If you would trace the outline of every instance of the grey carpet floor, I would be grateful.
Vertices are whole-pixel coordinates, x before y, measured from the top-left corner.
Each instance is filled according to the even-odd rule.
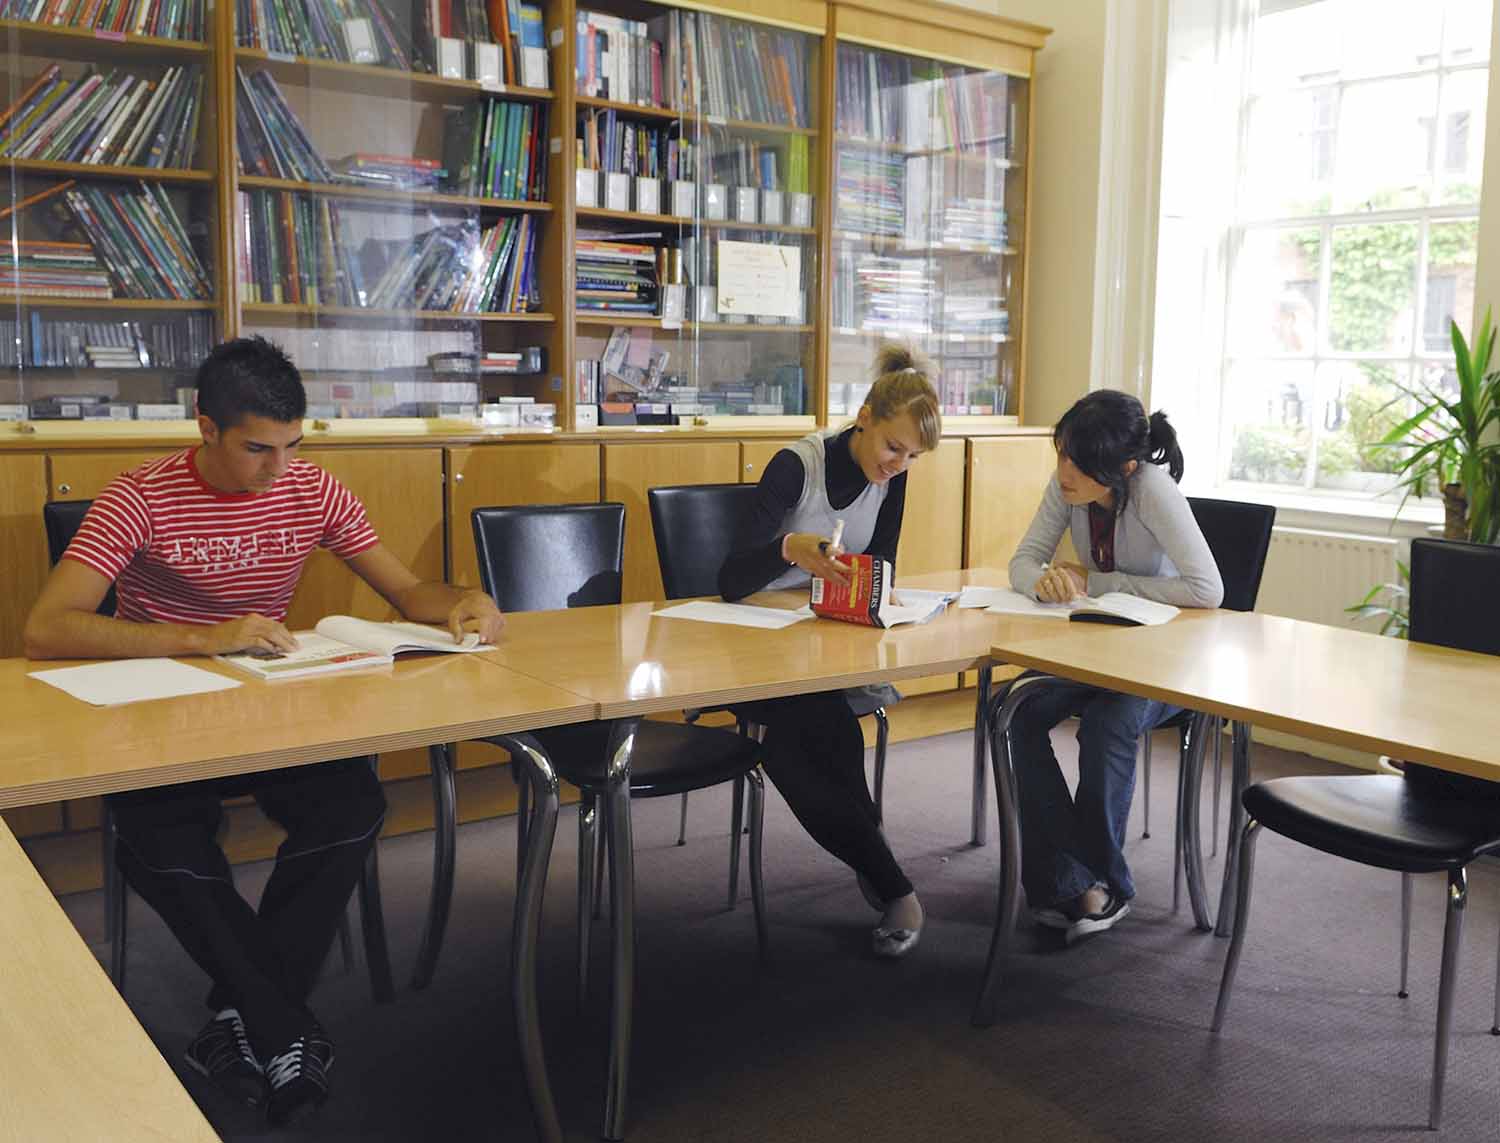
[[[1112,932],[1067,950],[1050,934],[1024,926],[996,1026],[980,1031],[968,1023],[995,906],[997,849],[968,847],[967,735],[955,734],[892,747],[887,784],[888,835],[924,900],[929,919],[920,948],[904,962],[875,962],[866,950],[874,916],[862,902],[850,873],[809,841],[778,797],[769,798],[765,860],[773,960],[758,963],[748,899],[726,912],[728,792],[693,795],[688,846],[676,847],[677,800],[636,803],[638,980],[628,1139],[749,1143],[770,1140],[975,1141],[1432,1140],[1425,1127],[1443,907],[1441,878],[1417,881],[1410,1000],[1395,998],[1399,877],[1332,859],[1268,834],[1260,843],[1252,922],[1229,1026],[1217,1042],[1207,1033],[1226,943],[1192,930],[1187,908],[1171,913],[1172,738],[1161,734],[1155,751],[1153,837],[1141,841],[1138,790],[1129,852],[1140,892],[1131,916]],[[271,1133],[252,1111],[229,1105],[180,1063],[183,1046],[204,1021],[205,980],[140,901],[132,901],[129,1004],[226,1140],[533,1140],[505,986],[514,872],[514,822],[481,822],[461,830],[453,920],[436,980],[424,993],[406,988],[429,890],[431,842],[425,834],[381,843],[384,902],[400,990],[394,1005],[372,1005],[362,967],[326,978],[313,1003],[339,1045],[332,1098],[316,1119],[294,1133]],[[607,1027],[607,921],[595,926],[592,1003],[581,1013],[574,999],[575,814],[562,812],[542,940],[541,999],[554,1087],[568,1138],[598,1137]],[[1500,891],[1496,870],[1473,870],[1442,1140],[1500,1138],[1500,1039],[1490,1036]],[[1256,747],[1255,776],[1332,769],[1307,757]],[[86,937],[100,934],[99,894],[81,894],[64,902]],[[257,894],[267,867],[243,870],[245,892]],[[1058,732],[1059,755],[1072,754],[1071,733]]]

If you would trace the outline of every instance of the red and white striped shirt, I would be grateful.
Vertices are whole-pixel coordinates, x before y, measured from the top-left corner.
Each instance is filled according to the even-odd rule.
[[[224,493],[206,483],[194,466],[195,447],[147,463],[115,479],[94,502],[64,555],[116,581],[119,618],[140,622],[212,624],[256,613],[283,621],[307,557],[320,545],[346,560],[376,546],[379,541],[358,498],[329,473],[308,461],[294,460],[286,472],[266,493]]]

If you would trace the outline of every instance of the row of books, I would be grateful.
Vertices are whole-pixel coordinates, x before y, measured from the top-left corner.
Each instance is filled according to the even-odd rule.
[[[49,317],[33,309],[24,321],[0,318],[0,367],[128,369],[195,369],[214,344],[212,315],[203,312],[147,320],[107,321]]]
[[[1000,340],[1009,335],[1009,315],[1005,299],[998,294],[996,269],[917,256],[891,256],[841,243],[837,249],[832,304],[832,325],[838,329],[918,335],[925,334]]]
[[[807,136],[793,136],[778,144],[741,138],[716,138],[717,132],[711,132],[708,144],[704,149],[708,181],[729,186],[809,194],[809,141]]]
[[[839,230],[854,233],[895,236],[903,234],[906,224],[906,197],[905,164],[901,158],[857,146],[841,144],[835,152],[835,220]]]
[[[369,307],[382,309],[409,309],[463,313],[499,312],[523,313],[540,306],[540,291],[536,271],[537,231],[532,217],[527,215],[509,217],[481,233],[472,223],[441,226],[416,237],[391,261],[369,295]]]
[[[889,144],[906,151],[973,150],[988,156],[1002,158],[1007,154],[1013,110],[1008,77],[998,72],[984,72],[845,43],[839,43],[835,90],[835,129],[840,135]]]
[[[546,50],[541,8],[514,0],[419,0],[416,9],[416,22],[424,55],[434,71],[444,75],[464,74],[471,58],[478,68],[477,53],[463,45],[498,44],[499,67],[493,76],[496,82],[535,87],[548,87]],[[467,78],[483,78],[478,74],[467,74]]]
[[[111,184],[74,185],[71,180],[48,189],[43,195],[61,197],[54,205],[54,217],[61,222],[63,240],[89,243],[108,271],[116,294],[128,298],[160,300],[207,300],[214,294],[211,281],[166,190],[162,186],[143,182],[132,186]]]
[[[249,303],[360,306],[364,292],[361,266],[342,240],[341,204],[331,200],[287,192],[251,190],[240,192],[238,272],[243,299]]]
[[[373,63],[410,71],[419,64],[413,46],[408,16],[405,20],[382,0],[236,0],[235,11],[239,45],[284,54],[343,62]],[[355,32],[346,26],[360,20]]]
[[[677,125],[656,125],[622,118],[612,109],[588,110],[579,111],[575,144],[578,168],[628,174],[642,177],[689,180],[696,179],[698,145],[681,138]]]
[[[444,144],[444,166],[447,172],[446,190],[454,194],[511,200],[544,201],[546,196],[546,108],[533,104],[487,98],[447,111]]]
[[[656,313],[658,304],[658,255],[666,253],[655,246],[640,242],[581,237],[575,239],[575,265],[576,309],[581,312],[614,312],[647,315]]]
[[[44,296],[104,299],[114,296],[109,273],[97,257],[92,246],[86,243],[11,239],[0,255],[0,292],[8,294],[18,293]]]
[[[0,155],[20,159],[165,168],[191,167],[197,150],[198,124],[202,104],[203,76],[200,65],[170,66],[156,79],[118,70],[100,73],[90,67],[73,80],[66,79],[56,63],[49,65],[0,116]]]
[[[250,73],[237,67],[236,135],[241,173],[301,181],[332,183],[334,174],[317,150],[300,121],[287,103],[271,74],[266,71]]]
[[[674,10],[645,22],[593,11],[579,10],[576,19],[576,81],[579,94],[639,105],[678,109],[687,114],[801,127],[812,127],[810,80],[815,41],[806,35],[701,12]]]
[[[95,29],[102,31],[187,40],[203,40],[205,36],[205,17],[203,0],[0,0],[0,18],[52,25]]]
[[[447,172],[440,162],[430,159],[359,152],[333,161],[329,165],[337,182],[379,189],[390,189],[414,192],[439,192],[443,187]]]

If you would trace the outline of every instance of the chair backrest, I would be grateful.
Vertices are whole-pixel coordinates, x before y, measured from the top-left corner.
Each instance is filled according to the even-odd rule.
[[[476,508],[471,516],[481,583],[503,611],[518,612],[620,603],[624,554],[624,505],[619,503],[574,505],[542,505]]]
[[[91,504],[91,500],[49,502],[44,505],[43,512],[50,562],[54,565],[60,560],[81,524]],[[98,615],[113,616],[116,610],[116,591],[112,584],[97,609]]]
[[[670,599],[717,595],[719,571],[730,552],[745,535],[758,490],[757,484],[711,484],[651,488],[647,493],[665,596]]]
[[[1500,584],[1500,547],[1458,541],[1415,539],[1411,543],[1409,635],[1410,640],[1489,654],[1500,654],[1500,608],[1495,599],[1496,586]]]
[[[1276,512],[1275,506],[1189,496],[1190,507],[1213,555],[1224,585],[1223,609],[1251,612],[1255,607],[1268,553]]]

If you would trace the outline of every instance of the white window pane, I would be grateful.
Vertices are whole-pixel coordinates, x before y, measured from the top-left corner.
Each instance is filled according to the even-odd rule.
[[[1389,223],[1341,226],[1333,228],[1329,324],[1331,349],[1340,352],[1381,353],[1405,353],[1411,350],[1416,297],[1419,227],[1417,223]]]
[[[1478,62],[1488,59],[1490,53],[1491,25],[1493,11],[1492,0],[1448,0],[1445,36],[1445,55],[1450,63]]]
[[[1400,73],[1435,67],[1439,61],[1444,6],[1437,0],[1344,0],[1337,35],[1343,49],[1342,74],[1345,78]]]
[[[1367,209],[1393,209],[1425,205],[1430,195],[1432,150],[1438,86],[1435,76],[1415,79],[1379,81],[1355,84],[1344,89],[1340,103],[1336,172],[1333,189],[1333,209],[1342,212]]]
[[[1409,380],[1408,366],[1388,363],[1326,362],[1320,367],[1319,383],[1322,396],[1322,430],[1318,438],[1316,486],[1325,489],[1369,495],[1389,494],[1395,488],[1399,451],[1381,447],[1379,442],[1409,414],[1410,402],[1403,391]]]
[[[1261,96],[1251,105],[1248,145],[1244,163],[1244,204],[1241,212],[1247,217],[1292,216],[1324,213],[1330,208],[1332,179],[1335,173],[1338,143],[1338,88],[1330,86]]]
[[[1255,24],[1252,57],[1251,90],[1261,92],[1282,89],[1303,83],[1311,76],[1336,74],[1340,66],[1341,18],[1342,0],[1318,0],[1314,3],[1291,5],[1275,0],[1262,0]]]
[[[1280,361],[1245,361],[1235,363],[1229,374],[1224,405],[1231,427],[1229,480],[1264,484],[1303,485],[1310,449],[1314,388],[1313,368],[1310,364]]]
[[[1437,170],[1440,184],[1439,199],[1447,203],[1479,203],[1482,178],[1486,118],[1488,75],[1486,69],[1467,69],[1449,74],[1444,85],[1438,121],[1441,128],[1438,139]]]
[[[1317,298],[1319,267],[1320,235],[1317,229],[1252,229],[1246,232],[1236,261],[1230,341],[1235,356],[1311,355],[1317,347]]]
[[[1450,323],[1456,321],[1467,339],[1472,328],[1478,236],[1478,220],[1431,223],[1429,234],[1427,292],[1423,315],[1421,352],[1451,355]]]

